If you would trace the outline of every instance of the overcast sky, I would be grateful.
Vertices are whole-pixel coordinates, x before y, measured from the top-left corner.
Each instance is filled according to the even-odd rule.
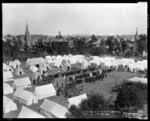
[[[135,34],[136,28],[137,26],[138,28],[139,33],[142,33],[146,34],[147,32],[147,3],[129,4],[93,4],[43,4],[39,3],[41,4],[2,4],[3,10],[2,8],[3,16],[3,34],[24,34],[25,32],[26,18],[28,23],[29,30],[31,34],[41,34],[54,35],[58,34],[59,29],[61,31],[62,35],[77,34],[85,34],[108,35],[112,35],[131,34]]]

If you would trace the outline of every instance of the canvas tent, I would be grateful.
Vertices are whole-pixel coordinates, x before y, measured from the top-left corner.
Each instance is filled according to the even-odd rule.
[[[15,75],[24,75],[25,74],[23,70],[19,67],[15,70]]]
[[[10,66],[14,68],[16,68],[17,65],[14,61],[10,61],[9,63],[9,67]]]
[[[85,94],[84,94],[74,97],[68,99],[69,105],[68,103],[68,108],[72,107],[71,106],[71,105],[75,105],[75,106],[79,107],[79,103],[80,104],[82,100],[87,99],[87,95]]]
[[[3,94],[5,95],[13,93],[13,89],[9,84],[5,83],[3,83]]]
[[[125,80],[127,81],[136,82],[140,82],[146,84],[147,84],[147,78],[137,77],[133,77]]]
[[[81,69],[87,69],[89,64],[87,60],[83,60],[82,64],[81,65]]]
[[[66,118],[66,114],[68,111],[69,110],[65,107],[61,105],[57,104],[52,108],[51,113],[58,118]]]
[[[9,71],[13,72],[13,69],[5,63],[3,63],[3,71]]]
[[[17,89],[14,94],[13,97],[15,99],[19,100],[19,102],[24,104],[28,106],[33,104],[34,102],[34,104],[38,103],[38,100],[36,96],[32,93],[28,91],[21,89]]]
[[[17,89],[19,88],[24,89],[30,87],[31,87],[31,83],[29,77],[22,77],[24,78],[19,78],[14,80],[13,87]]]
[[[62,118],[66,118],[66,116],[65,116],[68,111],[67,108],[66,108],[63,106],[59,105],[59,104],[54,102],[47,99],[45,99],[41,105],[39,109],[41,113],[47,116],[48,117],[53,118],[51,117]]]
[[[38,113],[24,106],[22,106],[22,108],[17,118],[45,118],[45,117]]]
[[[37,72],[33,72],[31,77],[31,81],[36,80],[39,78],[37,77],[41,78],[40,74]]]
[[[6,71],[8,72],[4,71],[3,72],[3,82],[14,81],[13,76],[11,71]]]
[[[63,68],[66,72],[68,68],[71,68],[71,66],[69,62],[65,60],[63,60],[62,63]]]
[[[39,86],[35,87],[35,89],[34,93],[37,97],[39,100],[52,96],[55,96],[56,94],[55,88],[54,88],[53,84],[46,84],[48,85]]]
[[[16,59],[14,62],[18,65],[21,65],[21,62],[20,61]]]
[[[17,110],[17,105],[9,98],[5,96],[3,96],[3,112],[6,113],[10,113],[8,112],[13,111]]]
[[[34,58],[32,59],[28,59],[30,60],[26,61],[26,67],[28,68],[33,65],[39,65],[45,63],[45,60],[42,58]]]
[[[39,69],[35,66],[34,65],[30,66],[29,70],[33,72],[37,72],[38,70]]]

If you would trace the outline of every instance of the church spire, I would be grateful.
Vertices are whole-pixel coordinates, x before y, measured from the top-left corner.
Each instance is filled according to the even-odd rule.
[[[31,44],[31,39],[28,26],[27,19],[26,20],[26,26],[25,35],[25,39],[27,46],[30,46]]]
[[[136,33],[135,37],[136,35],[136,41],[138,37],[138,27],[136,27]]]
[[[27,21],[27,18],[26,20],[26,29],[25,33],[27,34],[31,34],[29,32]]]

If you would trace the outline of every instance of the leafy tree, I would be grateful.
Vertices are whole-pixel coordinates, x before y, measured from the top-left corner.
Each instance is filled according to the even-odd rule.
[[[67,117],[70,118],[84,118],[84,116],[81,110],[81,109],[78,108],[74,105],[72,105],[69,109],[70,114],[67,114]]]
[[[137,50],[138,54],[142,55],[143,53],[143,51],[147,51],[147,41],[146,43],[147,38],[146,35],[140,35],[139,38],[136,43],[137,45]]]
[[[92,43],[97,41],[97,39],[95,35],[93,34],[91,37],[91,41],[90,42]]]
[[[119,110],[126,109],[124,110],[130,111],[130,107],[134,108],[135,111],[139,110],[137,109],[141,109],[143,108],[143,104],[146,103],[147,96],[145,95],[147,95],[146,91],[147,93],[146,89],[147,90],[146,86],[141,83],[135,83],[131,82],[133,83],[125,82],[127,83],[124,83],[120,86],[122,87],[118,89],[117,100],[116,98],[115,105],[116,109]]]
[[[106,54],[105,44],[104,40],[101,40],[100,46],[100,50],[102,55],[105,54]]]
[[[114,40],[113,36],[109,36],[111,37],[108,37],[106,41],[106,45],[108,45],[109,46],[108,51],[108,53],[112,55],[114,50],[114,44],[113,40]]]
[[[121,42],[121,48],[123,57],[125,54],[125,50],[127,50],[127,43],[124,39],[123,37],[120,42]]]
[[[109,105],[108,101],[104,100],[103,96],[101,96],[97,94],[95,94],[91,95],[88,99],[82,100],[82,101],[79,106],[79,108],[78,108],[75,106],[74,105],[70,107],[69,112],[70,110],[70,115],[69,115],[70,117],[83,118],[94,118],[101,117],[103,116],[97,115],[85,115],[84,111],[85,112],[87,112],[94,111],[92,112],[96,111],[99,112],[104,111],[108,111],[109,109]]]

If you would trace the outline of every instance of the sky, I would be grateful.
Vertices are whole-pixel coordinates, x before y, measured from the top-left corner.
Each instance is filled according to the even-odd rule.
[[[45,3],[27,3],[29,4],[23,3],[14,3],[16,4],[8,3],[2,3],[2,22],[3,35],[7,34],[11,34],[16,35],[23,34],[25,33],[26,19],[28,24],[30,34],[40,34],[53,35],[57,35],[60,29],[62,35],[83,34],[93,35],[91,34],[100,35],[118,35],[135,34],[136,30],[136,27],[138,27],[138,33],[147,34],[147,2],[144,3],[114,4],[98,3],[94,4],[90,3],[73,3],[75,4],[68,3],[55,4]]]

